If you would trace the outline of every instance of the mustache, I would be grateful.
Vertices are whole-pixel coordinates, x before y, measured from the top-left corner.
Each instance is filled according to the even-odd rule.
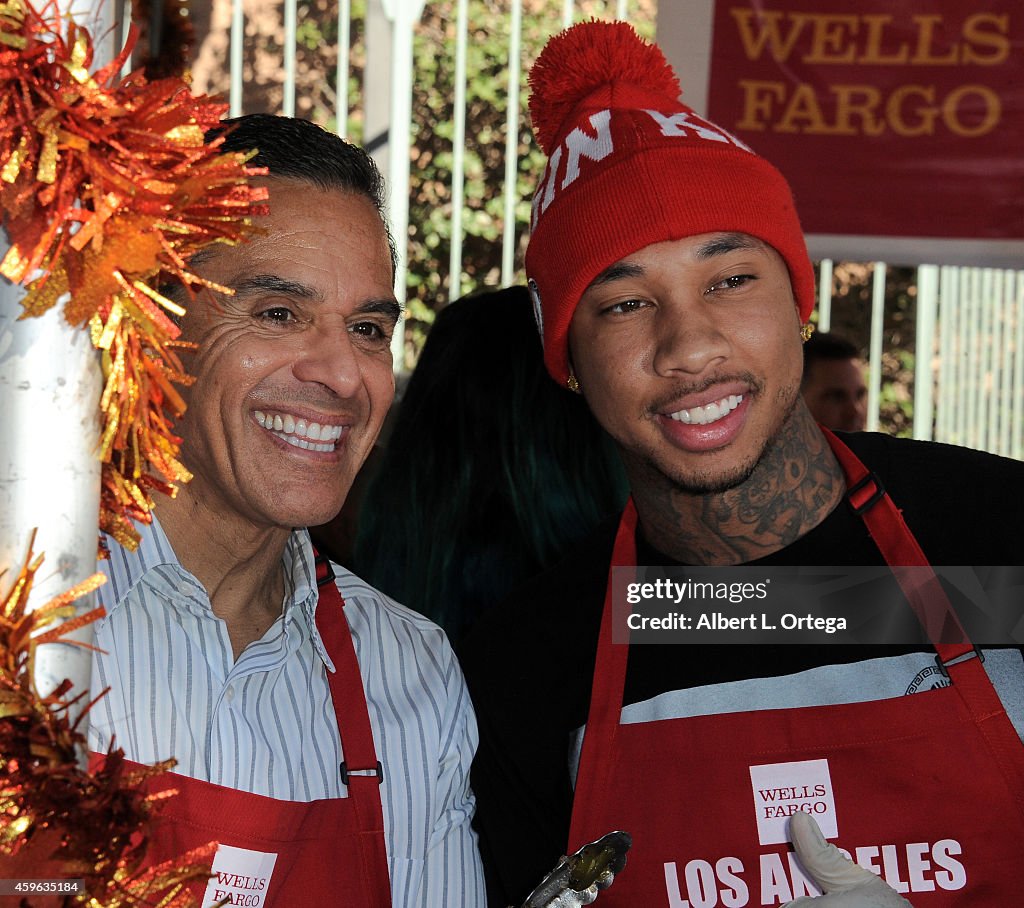
[[[647,407],[648,415],[653,416],[663,411],[682,397],[701,393],[719,384],[734,383],[746,384],[752,397],[764,392],[765,382],[752,373],[745,372],[726,373],[707,376],[699,381],[691,382],[682,381],[673,386],[671,390],[658,397]]]

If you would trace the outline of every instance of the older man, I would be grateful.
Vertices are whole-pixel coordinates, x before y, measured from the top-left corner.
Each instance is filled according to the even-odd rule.
[[[904,641],[905,645],[775,646],[767,634],[751,645],[618,645],[611,568],[630,565],[751,566],[798,565],[1019,565],[1024,535],[1024,464],[974,452],[856,432],[845,443],[818,428],[800,397],[801,339],[814,302],[814,277],[788,186],[779,172],[733,136],[679,102],[679,85],[661,55],[623,24],[590,22],[553,38],[531,72],[533,124],[549,162],[536,196],[527,270],[537,306],[549,373],[581,394],[622,455],[633,496],[620,522],[486,619],[464,646],[464,664],[481,724],[481,749],[473,776],[494,906],[515,899],[552,853],[617,828],[634,836],[628,866],[602,900],[602,906],[742,907],[779,904],[822,887],[821,907],[905,905],[897,890],[918,906],[1015,903],[1024,834],[1024,663],[1018,648],[976,650],[966,643]],[[849,862],[825,842],[807,813],[855,859]],[[913,619],[905,599],[893,598],[892,620]],[[716,605],[726,618],[740,613],[727,602]]]
[[[192,265],[201,278],[234,293],[203,292],[187,306],[182,338],[197,345],[186,366],[194,377],[180,429],[184,462],[195,476],[173,499],[163,497],[136,553],[111,543],[108,615],[97,629],[94,690],[110,689],[90,715],[90,746],[101,754],[113,743],[139,764],[176,758],[176,774],[159,783],[177,789],[152,837],[150,861],[176,858],[209,841],[220,843],[202,903],[261,905],[432,906],[480,904],[482,887],[467,773],[478,733],[461,674],[442,632],[339,567],[317,557],[303,527],[325,522],[338,511],[381,426],[394,392],[390,339],[400,311],[393,293],[394,253],[383,217],[381,178],[366,153],[305,121],[251,115],[228,123],[225,150],[260,149],[252,164],[268,168],[269,214],[258,219],[259,234],[243,245],[217,248]]]

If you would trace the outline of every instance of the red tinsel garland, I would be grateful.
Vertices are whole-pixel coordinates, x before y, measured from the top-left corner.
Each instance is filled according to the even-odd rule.
[[[63,904],[111,908],[160,905],[166,908],[190,908],[195,905],[187,884],[207,878],[216,842],[153,868],[141,869],[148,844],[148,828],[166,793],[147,795],[141,783],[173,766],[173,760],[150,767],[128,769],[119,750],[110,753],[95,771],[82,770],[76,759],[87,743],[77,725],[69,722],[69,712],[87,692],[69,698],[71,684],[67,681],[50,694],[41,697],[33,682],[33,664],[38,645],[60,643],[75,645],[66,635],[103,615],[102,607],[75,618],[74,601],[106,582],[103,574],[96,574],[51,601],[30,610],[27,603],[43,556],[33,556],[31,542],[27,558],[0,603],[0,866],[4,879],[52,877],[82,878],[85,891],[61,900]]]

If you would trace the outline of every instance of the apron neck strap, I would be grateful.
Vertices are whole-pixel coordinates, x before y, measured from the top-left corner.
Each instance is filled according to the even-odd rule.
[[[334,581],[334,572],[328,560],[315,552],[319,599],[316,611],[316,625],[336,671],[327,674],[341,741],[344,759],[339,769],[355,811],[359,828],[359,845],[363,879],[367,880],[367,891],[375,907],[388,908],[391,904],[380,789],[383,779],[383,767],[376,754],[365,693],[351,632],[344,612],[345,604]]]
[[[931,567],[930,563],[904,520],[902,514],[884,488],[880,479],[861,462],[848,446],[829,430],[820,427],[843,471],[847,487],[846,502],[865,524],[869,533],[895,577],[928,637],[945,664],[975,650]]]

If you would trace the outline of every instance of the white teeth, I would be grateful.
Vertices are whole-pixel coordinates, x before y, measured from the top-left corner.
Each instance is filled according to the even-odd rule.
[[[705,425],[719,420],[736,408],[743,399],[743,395],[731,395],[716,402],[703,406],[680,410],[670,414],[671,418],[686,424],[692,424]]]
[[[271,415],[258,411],[254,411],[254,417],[260,426],[272,431],[280,438],[292,445],[303,449],[321,452],[333,451],[343,432],[343,426],[339,425],[334,426],[313,422],[307,423],[305,419],[296,419],[290,415]]]

